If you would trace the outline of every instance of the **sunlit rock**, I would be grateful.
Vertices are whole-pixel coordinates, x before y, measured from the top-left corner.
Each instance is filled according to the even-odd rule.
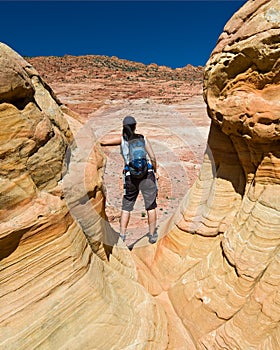
[[[79,124],[71,118],[72,112],[60,103],[47,85],[40,77],[34,68],[6,45],[0,43],[0,155],[1,159],[0,180],[0,281],[1,285],[0,298],[1,311],[0,320],[0,349],[141,349],[146,348],[163,349],[167,347],[168,339],[165,313],[159,303],[137,282],[137,270],[126,246],[114,247],[110,263],[106,260],[108,252],[103,242],[102,221],[104,217],[104,199],[102,185],[103,154],[93,138],[90,146],[90,158],[84,167],[85,158],[79,147]],[[85,210],[82,224],[77,221],[74,212],[85,206],[90,208],[90,216]],[[69,123],[73,129],[75,138],[70,130]]]
[[[280,1],[248,1],[227,24],[205,68],[204,95],[209,115],[212,120],[208,141],[208,147],[199,177],[186,196],[177,212],[165,227],[161,228],[162,238],[147,261],[145,248],[135,252],[137,262],[139,258],[139,280],[153,293],[168,293],[170,302],[198,349],[262,349],[275,350],[279,348],[280,320],[279,294],[280,280],[279,264],[280,224],[280,154],[279,150],[280,132]],[[147,280],[146,266],[150,269],[151,279]]]

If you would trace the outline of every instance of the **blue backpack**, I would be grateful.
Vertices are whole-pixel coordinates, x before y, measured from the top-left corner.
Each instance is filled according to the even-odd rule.
[[[147,153],[145,147],[145,141],[143,136],[139,134],[139,137],[128,141],[129,153],[129,165],[128,163],[130,173],[133,177],[142,179],[147,173],[148,169]]]

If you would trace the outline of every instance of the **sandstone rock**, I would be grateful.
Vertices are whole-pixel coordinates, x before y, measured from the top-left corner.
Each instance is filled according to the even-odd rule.
[[[33,98],[34,92],[32,88],[31,80],[26,70],[22,71],[23,75],[19,75],[18,72],[22,69],[22,65],[27,65],[27,64],[22,57],[14,53],[13,50],[6,46],[4,51],[3,49],[5,44],[1,44],[2,53],[1,58],[0,75],[1,73],[0,94],[0,99],[1,103],[8,102],[16,104],[21,107],[27,103]],[[10,57],[12,54],[14,58],[11,63]]]
[[[144,247],[136,247],[131,254],[112,232],[108,234],[113,241],[107,241],[108,226],[104,212],[104,198],[102,184],[103,155],[91,129],[80,133],[81,125],[71,118],[72,113],[62,105],[33,68],[4,45],[0,46],[1,57],[5,58],[6,71],[23,68],[20,79],[11,72],[2,80],[0,113],[1,121],[1,207],[0,241],[1,253],[1,326],[0,345],[6,349],[46,348],[89,349],[241,349],[278,350],[280,346],[279,273],[280,215],[279,186],[279,24],[280,2],[275,0],[249,0],[227,24],[205,68],[204,95],[211,121],[207,151],[198,177],[176,212],[160,229],[160,238],[157,244]],[[70,165],[62,167],[66,150],[70,151]],[[65,116],[75,130],[74,139],[64,118]],[[11,80],[20,94],[11,94]],[[114,245],[109,251],[103,242]],[[165,71],[152,65],[150,75],[153,70]],[[42,165],[42,161],[47,162],[47,170]],[[65,176],[61,186],[62,172]]]
[[[102,107],[107,102],[113,102],[125,100],[133,101],[143,98],[148,98],[159,103],[169,104],[179,103],[195,95],[201,94],[202,88],[203,67],[194,67],[190,65],[182,68],[173,69],[165,66],[159,66],[155,64],[147,65],[113,57],[92,55],[75,57],[67,55],[63,57],[36,57],[27,59],[40,73],[44,80],[48,82],[56,92],[62,102],[79,114],[77,117],[83,123],[88,120],[90,114]]]
[[[279,348],[280,312],[278,297],[280,288],[279,269],[280,220],[279,183],[279,129],[280,111],[279,107],[280,93],[279,77],[280,71],[279,59],[280,45],[280,1],[247,1],[227,24],[205,68],[204,96],[212,122],[208,140],[208,148],[198,179],[186,196],[177,212],[165,227],[161,227],[161,238],[152,252],[142,248],[134,251],[136,263],[140,266],[138,279],[150,291],[160,296],[167,292],[173,307],[198,349],[264,349],[275,350]],[[145,268],[150,270],[152,277],[147,281]]]
[[[71,118],[74,114],[59,103],[53,92],[40,77],[34,68],[4,44],[0,44],[0,124],[0,149],[1,159],[0,182],[0,281],[1,285],[0,300],[1,309],[0,322],[0,348],[8,349],[165,349],[168,342],[166,317],[160,304],[136,282],[137,276],[136,267],[126,247],[122,246],[115,247],[109,264],[100,237],[105,219],[103,202],[102,179],[104,157],[94,138],[91,144],[83,144],[87,158],[81,157],[79,130],[80,124]],[[81,226],[74,218],[73,212],[87,206],[96,212],[93,217],[87,216],[87,210],[83,211],[84,219]],[[70,130],[67,121],[74,127],[75,138]],[[65,186],[73,187],[65,194]],[[92,233],[86,240],[87,229]],[[70,152],[70,166],[66,161]],[[75,167],[79,172],[70,172]],[[79,175],[76,179],[72,174]]]

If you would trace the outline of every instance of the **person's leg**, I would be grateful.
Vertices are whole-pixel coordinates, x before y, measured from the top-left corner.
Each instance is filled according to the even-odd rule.
[[[127,227],[129,222],[130,216],[130,212],[125,210],[122,210],[121,214],[120,223],[120,234],[122,239],[125,240]]]
[[[156,242],[158,237],[156,229],[157,219],[157,214],[156,210],[157,204],[156,202],[157,192],[156,180],[154,172],[148,172],[146,179],[142,180],[141,184],[140,185],[140,189],[143,195],[146,209],[148,217],[149,231],[148,235],[150,244],[151,243],[155,243]]]
[[[129,175],[125,177],[124,190],[124,194],[122,204],[122,209],[120,221],[120,234],[121,238],[125,241],[126,237],[126,232],[130,217],[130,213],[133,209],[136,200],[139,193],[138,183],[133,181],[130,175]]]
[[[157,216],[156,209],[154,208],[155,209],[147,210],[148,219],[149,231],[150,235],[152,235],[154,234],[156,230],[156,226]]]

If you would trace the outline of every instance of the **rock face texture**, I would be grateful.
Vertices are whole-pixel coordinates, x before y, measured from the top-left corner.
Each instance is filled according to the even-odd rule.
[[[130,100],[149,99],[152,101],[169,105],[183,101],[194,95],[201,93],[202,89],[203,71],[203,66],[195,67],[188,65],[182,68],[172,69],[168,67],[155,64],[146,65],[137,62],[133,62],[115,57],[90,55],[86,56],[71,56],[67,55],[62,57],[42,57],[26,58],[40,73],[44,80],[50,84],[63,103],[79,114],[78,118],[84,123],[87,119],[89,114],[94,112],[107,103],[125,100]]]
[[[280,2],[276,0],[268,1],[247,1],[227,24],[205,68],[204,97],[208,107],[208,113],[212,120],[208,141],[208,147],[199,177],[183,201],[178,211],[162,231],[163,235],[168,232],[149,255],[145,249],[134,251],[139,267],[139,279],[148,290],[159,298],[167,293],[173,307],[198,349],[266,349],[275,350],[280,348],[280,258],[279,254],[280,236],[280,192],[279,173],[280,155],[279,151],[280,139]]]
[[[184,198],[175,214],[159,227],[160,239],[155,245],[136,247],[130,252],[117,238],[107,222],[104,211],[105,201],[102,183],[104,168],[104,155],[91,129],[80,132],[83,128],[77,116],[61,103],[33,67],[4,44],[0,44],[0,152],[1,156],[0,183],[0,280],[1,284],[0,299],[0,346],[4,349],[179,349],[278,350],[280,346],[280,259],[279,255],[280,235],[279,127],[280,123],[280,0],[247,2],[227,24],[205,68],[204,95],[211,121],[208,144],[198,178]]]
[[[80,157],[78,144],[69,128],[67,119],[75,132],[81,127],[72,117],[73,113],[59,103],[52,91],[40,77],[35,69],[6,45],[0,43],[0,152],[1,156],[0,183],[0,279],[1,283],[0,300],[0,349],[120,349],[167,348],[166,316],[161,306],[136,280],[136,268],[127,250],[115,246],[109,265],[99,234],[104,233],[102,222],[104,215],[104,198],[102,188],[104,156],[96,143],[84,147],[91,147],[84,176],[85,185],[77,184],[77,175],[83,168],[84,157]],[[76,212],[83,207],[90,207],[92,216],[79,224],[74,220]],[[73,160],[67,168],[69,156]],[[72,190],[66,191],[71,184]]]

